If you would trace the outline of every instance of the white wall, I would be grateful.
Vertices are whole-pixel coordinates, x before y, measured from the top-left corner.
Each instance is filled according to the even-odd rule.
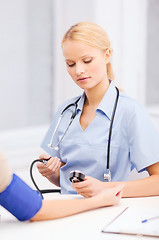
[[[42,1],[44,0],[0,0],[0,149],[4,151],[8,158],[10,163],[14,167],[27,167],[33,159],[38,157],[41,151],[40,144],[48,127],[46,124],[49,124],[51,120],[51,115],[52,101],[50,101],[50,97],[52,94],[51,88],[53,80],[52,79],[52,54],[51,50],[53,44],[51,36],[52,29],[52,23],[51,18],[52,12],[51,8],[52,4],[51,0]]]
[[[25,168],[29,166],[30,166],[31,162],[39,157],[39,155],[43,152],[41,148],[40,149],[40,145],[44,136],[48,128],[48,126],[44,126],[40,127],[38,126],[36,127],[29,127],[21,129],[16,129],[1,131],[0,134],[0,150],[4,152],[7,158],[9,163],[13,169],[20,168]]]
[[[51,19],[52,12],[50,8],[52,4],[52,0],[42,1],[44,0],[0,0],[0,107],[1,113],[0,126],[0,130],[26,127],[36,125],[45,124],[50,122],[50,114],[52,106],[51,97],[52,94],[50,86],[52,86],[53,81],[52,76],[53,61],[52,54],[52,47],[53,43],[52,38],[52,27],[53,23]]]
[[[8,125],[12,125],[11,122],[16,123],[17,118],[16,113],[19,108],[21,109],[21,122],[25,122],[27,118],[27,96],[25,90],[27,86],[28,73],[27,64],[27,27],[26,29],[27,24],[26,20],[27,10],[26,2],[19,0],[7,0],[3,1],[0,1],[0,98],[1,124],[0,129]],[[16,81],[14,80],[16,76]],[[18,90],[21,89],[21,91]]]

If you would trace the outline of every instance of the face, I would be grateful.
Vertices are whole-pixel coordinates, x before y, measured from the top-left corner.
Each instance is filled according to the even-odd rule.
[[[106,65],[109,61],[109,52],[98,49],[90,46],[82,42],[78,41],[70,40],[66,40],[63,45],[63,52],[65,59],[67,70],[71,77],[77,85],[81,88],[86,90],[90,89],[103,82],[108,81],[107,76],[107,72]]]

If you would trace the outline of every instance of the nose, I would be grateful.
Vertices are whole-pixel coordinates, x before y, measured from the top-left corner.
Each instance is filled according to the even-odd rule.
[[[77,64],[76,62],[76,75],[79,76],[85,73],[84,67],[83,64],[79,63]]]

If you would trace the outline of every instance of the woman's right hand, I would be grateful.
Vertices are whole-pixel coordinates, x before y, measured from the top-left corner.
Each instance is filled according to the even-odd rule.
[[[41,162],[37,163],[37,167],[39,171],[42,175],[43,176],[47,178],[50,178],[53,174],[57,174],[58,173],[62,163],[61,162],[59,158],[57,157],[51,157],[47,154],[44,154],[40,155],[39,159],[41,159],[48,160],[46,164],[42,163]]]

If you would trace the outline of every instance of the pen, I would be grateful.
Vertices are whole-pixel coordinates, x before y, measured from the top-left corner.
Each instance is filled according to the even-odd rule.
[[[155,219],[159,218],[159,216],[156,216],[154,217],[142,220],[141,222],[144,223]]]
[[[127,207],[123,210],[121,210],[123,211],[119,213],[115,218],[110,221],[112,222],[110,222],[105,226],[107,227],[112,224],[115,220],[123,214],[129,207]]]

